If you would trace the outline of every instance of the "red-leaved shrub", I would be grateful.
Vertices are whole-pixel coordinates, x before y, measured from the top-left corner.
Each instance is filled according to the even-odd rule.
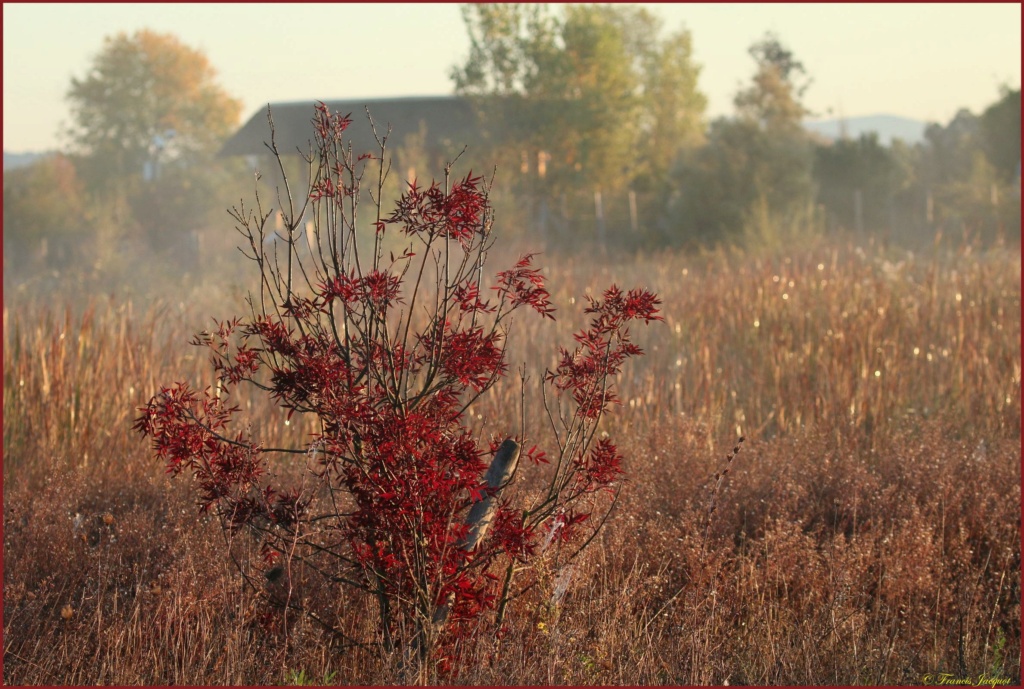
[[[271,245],[267,211],[257,192],[255,210],[232,209],[248,255],[259,269],[259,289],[249,295],[250,315],[221,322],[213,332],[199,333],[193,343],[210,351],[220,385],[200,392],[180,383],[163,389],[142,411],[135,424],[173,474],[193,474],[203,510],[214,513],[231,535],[244,528],[259,536],[267,580],[300,566],[336,591],[371,597],[379,609],[378,640],[387,652],[401,648],[406,665],[421,673],[444,668],[452,645],[488,620],[500,626],[507,602],[516,595],[511,577],[551,554],[554,540],[580,550],[604,521],[590,516],[609,509],[622,474],[620,455],[609,438],[596,439],[598,422],[616,398],[609,382],[626,359],[643,353],[629,338],[630,322],[660,320],[657,297],[644,289],[624,292],[613,286],[586,308],[594,318],[544,379],[563,399],[557,412],[548,411],[554,446],[547,454],[532,446],[524,454],[545,478],[544,490],[531,492],[527,504],[513,505],[499,494],[514,475],[523,438],[480,444],[467,424],[468,411],[480,396],[507,376],[506,341],[512,314],[524,309],[554,319],[543,277],[528,254],[485,286],[484,266],[492,240],[492,214],[483,180],[471,175],[452,181],[448,165],[443,183],[409,186],[389,215],[381,211],[387,137],[382,137],[379,154],[356,156],[343,138],[350,121],[319,104],[315,110],[309,186],[298,205],[284,175],[282,240]],[[301,447],[267,447],[239,422],[230,391],[243,382],[270,396],[289,414],[312,416],[315,431]],[[305,467],[302,479],[287,486],[267,469],[272,457],[291,458]],[[373,171],[372,221],[359,223],[362,177]],[[397,231],[403,239],[397,256],[384,243]],[[498,448],[502,464],[485,477],[489,458]],[[307,217],[312,223],[308,238],[300,230]],[[282,174],[286,168],[272,143]]]

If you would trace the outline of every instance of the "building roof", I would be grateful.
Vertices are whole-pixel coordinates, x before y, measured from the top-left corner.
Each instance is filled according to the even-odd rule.
[[[468,100],[454,96],[412,97],[324,101],[332,113],[350,114],[352,122],[345,134],[351,140],[354,153],[378,152],[379,148],[366,115],[368,109],[379,135],[383,136],[391,124],[390,146],[401,145],[407,135],[417,135],[422,125],[426,125],[427,139],[424,143],[430,147],[459,148],[480,139],[480,130],[472,105]],[[312,121],[316,100],[269,104],[274,123],[276,143],[282,155],[308,152],[313,136]],[[270,129],[267,117],[267,107],[262,107],[223,145],[220,156],[262,155],[268,152],[265,143],[270,142]]]

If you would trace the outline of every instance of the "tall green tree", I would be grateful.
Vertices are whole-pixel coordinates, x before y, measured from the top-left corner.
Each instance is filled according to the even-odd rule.
[[[698,66],[693,62],[689,33],[683,30],[662,39],[662,21],[645,9],[631,6],[597,5],[568,5],[556,16],[540,5],[484,4],[462,7],[471,46],[467,62],[451,70],[457,93],[477,99],[485,127],[495,148],[505,148],[510,164],[521,155],[525,169],[532,169],[538,153],[547,153],[545,190],[557,194],[573,188],[621,190],[643,176],[647,185],[663,180],[675,152],[699,138],[706,99],[697,89]]]
[[[506,3],[464,4],[460,10],[470,38],[470,53],[464,65],[453,67],[450,73],[457,92],[464,95],[490,95],[507,96],[524,95],[531,91],[539,75],[537,70],[548,61],[555,50],[558,24],[545,5]]]
[[[1021,151],[1021,90],[1002,87],[1000,99],[984,111],[981,117],[981,125],[987,161],[994,170],[994,194],[990,197],[994,207],[996,230],[1001,237],[1019,242],[1021,221],[1020,171]]]
[[[635,157],[632,146],[637,136],[637,119],[640,114],[640,78],[633,66],[626,35],[613,7],[567,6],[561,36],[563,45],[558,68],[541,72],[542,82],[540,97],[563,105],[563,112],[569,116],[558,137],[547,143],[559,154],[555,161],[571,164],[575,173],[568,179],[588,187],[621,188],[628,183],[629,167]],[[566,166],[558,165],[555,171],[566,170]]]
[[[661,45],[661,49],[652,55],[645,66],[646,77],[645,98],[647,104],[642,114],[644,134],[638,147],[643,165],[634,183],[637,187],[660,194],[664,193],[671,169],[681,151],[691,150],[704,142],[704,115],[707,99],[698,89],[699,68],[693,62],[692,38],[688,31],[680,30],[670,35]]]
[[[1004,183],[1011,183],[1019,171],[1021,148],[1021,89],[1012,90],[1003,86],[1000,99],[988,107],[981,116],[980,126],[986,157]]]
[[[809,211],[814,199],[813,151],[810,137],[802,126],[802,118],[809,113],[801,100],[809,84],[804,67],[778,37],[770,33],[748,49],[757,67],[750,85],[738,92],[734,100],[735,117],[717,119],[710,127],[707,144],[686,156],[676,168],[673,192],[664,228],[667,241],[699,244],[749,241],[778,243],[808,227],[812,222]]]
[[[1019,160],[1020,121],[1019,116],[1019,90],[1014,103],[1014,92],[1004,91],[1003,96],[979,117],[965,108],[960,110],[946,126],[934,122],[926,128],[925,139],[918,156],[917,177],[921,195],[929,200],[928,226],[930,230],[939,230],[957,235],[964,232],[973,237],[989,240],[999,236],[1006,238],[1018,237],[1020,210],[1019,190],[1015,193],[1013,186]]]
[[[806,208],[814,193],[813,176],[813,150],[810,137],[802,125],[802,120],[810,112],[801,101],[810,83],[803,65],[775,34],[769,33],[748,50],[757,66],[751,86],[736,95],[735,104],[741,126],[756,127],[754,154],[750,171],[753,176],[754,193],[777,221],[786,222]]]
[[[921,161],[924,183],[933,188],[968,177],[974,164],[974,156],[981,153],[983,143],[980,119],[967,108],[961,108],[946,126],[933,122],[926,127],[924,137],[923,153]]]
[[[891,149],[881,145],[876,132],[862,134],[857,140],[843,139],[815,147],[814,172],[818,202],[825,207],[831,225],[849,229],[854,229],[859,221],[863,229],[870,231],[890,229],[890,219],[894,217],[894,203],[898,194],[907,188],[910,181],[907,172]]]
[[[739,118],[757,123],[761,129],[781,132],[799,129],[803,117],[809,113],[801,100],[810,84],[804,66],[776,35],[770,32],[750,47],[748,52],[755,61],[757,69],[750,86],[736,95],[734,102]]]

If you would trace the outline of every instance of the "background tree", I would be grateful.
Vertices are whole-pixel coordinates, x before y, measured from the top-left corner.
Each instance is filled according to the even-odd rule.
[[[453,67],[450,74],[457,92],[466,95],[522,96],[528,93],[538,77],[537,70],[554,51],[557,39],[558,24],[544,5],[508,3],[464,4],[460,10],[470,38],[470,53],[465,65]]]
[[[84,78],[72,78],[68,94],[74,125],[69,133],[75,149],[113,177],[142,176],[146,163],[153,163],[158,154],[166,160],[208,156],[237,125],[241,111],[241,103],[224,92],[215,80],[216,73],[204,54],[185,45],[172,35],[141,30],[131,35],[123,33],[107,38]]]
[[[89,242],[91,223],[88,217],[84,186],[71,161],[65,156],[58,154],[41,159],[26,167],[5,172],[3,182],[3,231],[5,265],[13,269],[36,265],[35,258],[51,266],[63,266],[81,255]]]
[[[624,24],[631,18],[625,16],[626,9],[570,5],[565,8],[565,19],[561,26],[562,50],[555,55],[553,68],[540,70],[537,96],[554,104],[565,114],[559,135],[545,142],[556,163],[552,173],[565,175],[566,181],[590,188],[616,189],[628,185],[629,169],[635,156],[632,146],[638,134],[637,120],[640,114],[641,77],[634,65],[643,56],[630,54],[630,48],[636,43],[628,40]],[[634,13],[645,12],[634,8],[627,8]]]
[[[974,155],[981,152],[982,137],[979,118],[967,109],[962,107],[946,126],[934,122],[927,126],[924,134],[922,168],[927,174],[924,181],[933,188],[959,178],[969,177]]]
[[[735,118],[720,118],[711,125],[707,145],[690,153],[677,166],[668,217],[664,225],[667,241],[675,243],[714,243],[734,241],[777,242],[807,227],[810,219],[808,214],[814,195],[812,142],[802,125],[802,119],[808,112],[801,99],[809,84],[804,67],[776,36],[769,33],[749,49],[757,67],[751,85],[737,94],[734,101],[736,112]]]
[[[893,151],[880,143],[876,132],[868,132],[853,140],[844,138],[831,143],[815,146],[814,173],[818,202],[825,207],[830,227],[875,231],[892,230],[895,198],[909,183],[908,172],[899,162]]]
[[[221,143],[238,124],[242,106],[216,83],[216,72],[203,52],[188,47],[173,36],[142,29],[131,35],[123,33],[107,38],[83,78],[73,78],[67,95],[71,107],[73,124],[69,132],[76,163],[90,190],[105,202],[130,208],[130,216],[117,218],[124,229],[138,228],[156,248],[172,247],[184,231],[197,229],[214,209],[222,209],[228,201],[216,195],[220,170],[212,161]]]
[[[698,68],[693,62],[689,32],[681,30],[662,40],[662,21],[645,9],[625,6],[567,5],[561,15],[551,15],[543,6],[501,5],[469,5],[462,8],[472,48],[467,62],[451,70],[457,93],[475,98],[490,144],[506,165],[533,175],[519,182],[517,193],[553,200],[577,192],[591,200],[594,190],[615,193],[636,187],[651,191],[666,181],[668,169],[678,150],[699,140],[706,99],[697,89]],[[543,182],[538,184],[540,159],[544,160]]]
[[[992,198],[996,220],[996,230],[1002,238],[1019,241],[1018,231],[1021,225],[1020,167],[1021,137],[1021,89],[1012,90],[1004,86],[1001,90],[1001,98],[982,113],[981,124],[987,160],[994,170],[996,179]]]
[[[818,189],[818,202],[824,205],[830,228],[837,230],[856,228],[855,192],[861,190],[861,225],[864,230],[906,244],[933,244],[939,231],[959,242],[966,235],[973,240],[1015,240],[1020,222],[1019,184],[1020,92],[1003,87],[1000,98],[978,116],[964,107],[947,124],[929,123],[923,141],[912,145],[898,139],[883,147],[874,134],[863,135],[860,139],[821,143],[815,147],[814,179]]]
[[[653,54],[646,66],[647,80],[646,93],[648,105],[642,114],[645,118],[645,133],[640,143],[644,166],[633,183],[636,187],[664,193],[670,171],[680,151],[693,149],[704,142],[704,126],[703,117],[706,106],[706,97],[698,91],[697,84],[700,68],[694,64],[692,56],[692,40],[689,31],[680,30],[670,35],[662,44],[661,50]]]
[[[1001,98],[985,110],[981,116],[980,126],[986,157],[1004,183],[1011,184],[1019,173],[1021,144],[1021,89],[1012,90],[1004,86],[1001,90]]]
[[[1019,190],[1013,189],[1019,164],[1020,119],[1019,110],[1019,92],[1004,91],[1002,98],[987,109],[982,117],[962,108],[946,126],[932,122],[925,131],[925,140],[919,147],[917,159],[917,198],[926,210],[926,228],[930,233],[936,230],[988,240],[1018,236],[1014,228],[1019,226],[1020,211]]]
[[[800,128],[803,117],[810,113],[800,101],[810,84],[803,65],[775,34],[769,32],[760,40],[754,43],[748,51],[755,61],[757,68],[751,86],[735,95],[734,103],[740,118],[758,123],[761,129],[779,132],[793,132]]]

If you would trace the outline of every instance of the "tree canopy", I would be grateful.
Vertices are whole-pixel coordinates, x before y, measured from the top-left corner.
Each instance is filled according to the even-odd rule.
[[[117,209],[113,222],[121,236],[145,238],[157,250],[173,249],[182,255],[180,244],[190,231],[197,231],[230,202],[222,193],[226,183],[223,161],[213,160],[224,140],[238,126],[242,102],[230,96],[217,82],[217,73],[204,53],[184,44],[176,36],[145,30],[108,36],[83,76],[73,76],[67,94],[73,118],[69,133],[74,162],[97,206]]]
[[[758,237],[746,237],[759,242],[768,241],[768,235],[803,223],[814,194],[813,153],[810,137],[801,124],[807,111],[801,99],[809,83],[803,66],[777,36],[770,33],[752,45],[749,51],[755,62],[755,72],[750,85],[738,92],[734,100],[735,117],[718,119],[711,124],[707,144],[684,158],[674,172],[673,195],[666,224],[666,241],[688,243],[715,243],[741,240],[744,234],[755,233]]]
[[[69,134],[77,152],[89,158],[97,168],[116,178],[142,174],[144,166],[158,154],[167,159],[187,158],[211,154],[238,123],[242,104],[227,94],[216,82],[216,72],[204,54],[185,45],[172,35],[140,30],[131,35],[122,33],[106,38],[102,50],[96,55],[84,77],[72,79],[67,95],[72,110],[73,126]]]
[[[551,156],[546,166],[547,190],[553,194],[570,187],[620,189],[640,180],[649,187],[663,181],[678,149],[700,140],[706,99],[697,89],[698,66],[693,61],[690,34],[684,29],[662,38],[662,21],[642,7],[605,5],[567,5],[561,15],[550,14],[545,6],[514,4],[478,4],[464,6],[462,12],[470,38],[470,53],[464,65],[453,67],[451,74],[457,93],[477,99],[484,122],[496,147],[511,145],[510,155],[523,155],[527,165],[541,152]]]
[[[1001,98],[982,113],[980,123],[986,156],[1004,182],[1011,182],[1019,171],[1021,144],[1021,88],[1013,90],[1005,86],[1001,91]]]
[[[4,252],[15,251],[23,265],[26,261],[26,251],[36,251],[42,242],[47,248],[50,264],[63,264],[71,258],[76,247],[86,242],[92,229],[85,201],[82,182],[70,160],[66,156],[55,154],[37,161],[27,167],[5,171],[3,179]]]

